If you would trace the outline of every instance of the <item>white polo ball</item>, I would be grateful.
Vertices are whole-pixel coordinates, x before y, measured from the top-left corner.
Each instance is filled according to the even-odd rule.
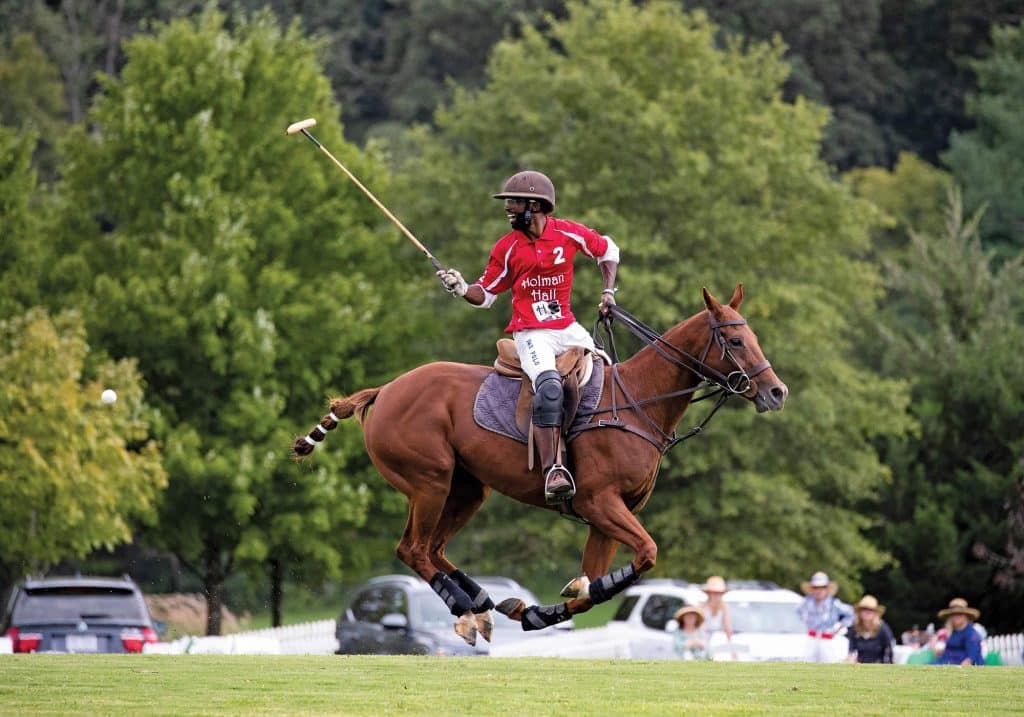
[[[101,401],[105,404],[113,404],[117,399],[117,392],[111,389],[107,389],[102,392],[101,397]]]

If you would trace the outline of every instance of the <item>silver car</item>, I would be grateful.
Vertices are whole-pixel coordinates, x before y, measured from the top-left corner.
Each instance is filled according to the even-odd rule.
[[[506,644],[541,634],[522,631],[521,624],[493,611],[494,627],[491,644],[479,637],[475,647],[468,646],[454,631],[455,619],[443,602],[425,581],[416,576],[398,574],[377,577],[368,581],[357,590],[349,605],[337,620],[336,636],[339,644],[337,654],[416,654],[446,656],[462,656],[488,654],[492,644]],[[529,604],[539,604],[537,597],[529,590],[514,580],[504,577],[474,577],[474,581],[486,590],[495,604],[509,597],[520,597]],[[572,629],[571,621],[562,629]]]

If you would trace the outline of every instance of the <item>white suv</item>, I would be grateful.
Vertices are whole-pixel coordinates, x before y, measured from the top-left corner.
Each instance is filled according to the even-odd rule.
[[[520,641],[508,647],[492,649],[492,655],[603,658],[678,659],[674,646],[674,633],[668,629],[675,612],[684,605],[699,605],[707,598],[698,584],[669,579],[646,579],[624,591],[614,617],[605,626],[575,630],[566,634],[553,634],[536,640]],[[768,582],[746,581],[730,581],[724,600],[729,604],[734,636],[730,645],[722,633],[716,633],[709,643],[710,652],[713,660],[770,661],[803,661],[818,653],[824,662],[841,662],[847,654],[848,640],[842,635],[829,639],[817,639],[809,636],[795,610],[803,599],[796,593]]]
[[[817,640],[809,636],[796,611],[802,599],[800,595],[769,582],[749,581],[730,581],[724,599],[729,606],[734,635],[731,646],[721,632],[712,637],[709,647],[713,659],[756,661],[797,661],[809,659],[814,652],[818,652],[824,662],[840,662],[846,657],[848,645],[845,636]],[[667,579],[649,579],[627,589],[613,618],[602,630],[628,641],[630,657],[645,659],[676,659],[673,633],[666,629],[676,611],[684,605],[697,605],[706,600],[706,596],[697,584]]]

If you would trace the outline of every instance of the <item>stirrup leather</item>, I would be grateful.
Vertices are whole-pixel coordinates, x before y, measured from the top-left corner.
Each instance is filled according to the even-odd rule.
[[[545,475],[544,486],[545,499],[548,504],[558,504],[569,500],[576,494],[576,485],[573,477],[570,471],[563,465],[559,463],[554,463],[547,471]],[[557,471],[562,471],[568,480],[569,485],[558,492],[553,492],[550,488],[550,483],[552,475]]]

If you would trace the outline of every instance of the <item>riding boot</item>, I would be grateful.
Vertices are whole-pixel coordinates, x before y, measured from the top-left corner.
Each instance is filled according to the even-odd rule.
[[[545,499],[548,504],[557,504],[570,500],[575,494],[576,490],[572,475],[566,467],[562,465],[559,453],[560,435],[560,426],[535,426],[534,428],[539,453],[544,485]]]

